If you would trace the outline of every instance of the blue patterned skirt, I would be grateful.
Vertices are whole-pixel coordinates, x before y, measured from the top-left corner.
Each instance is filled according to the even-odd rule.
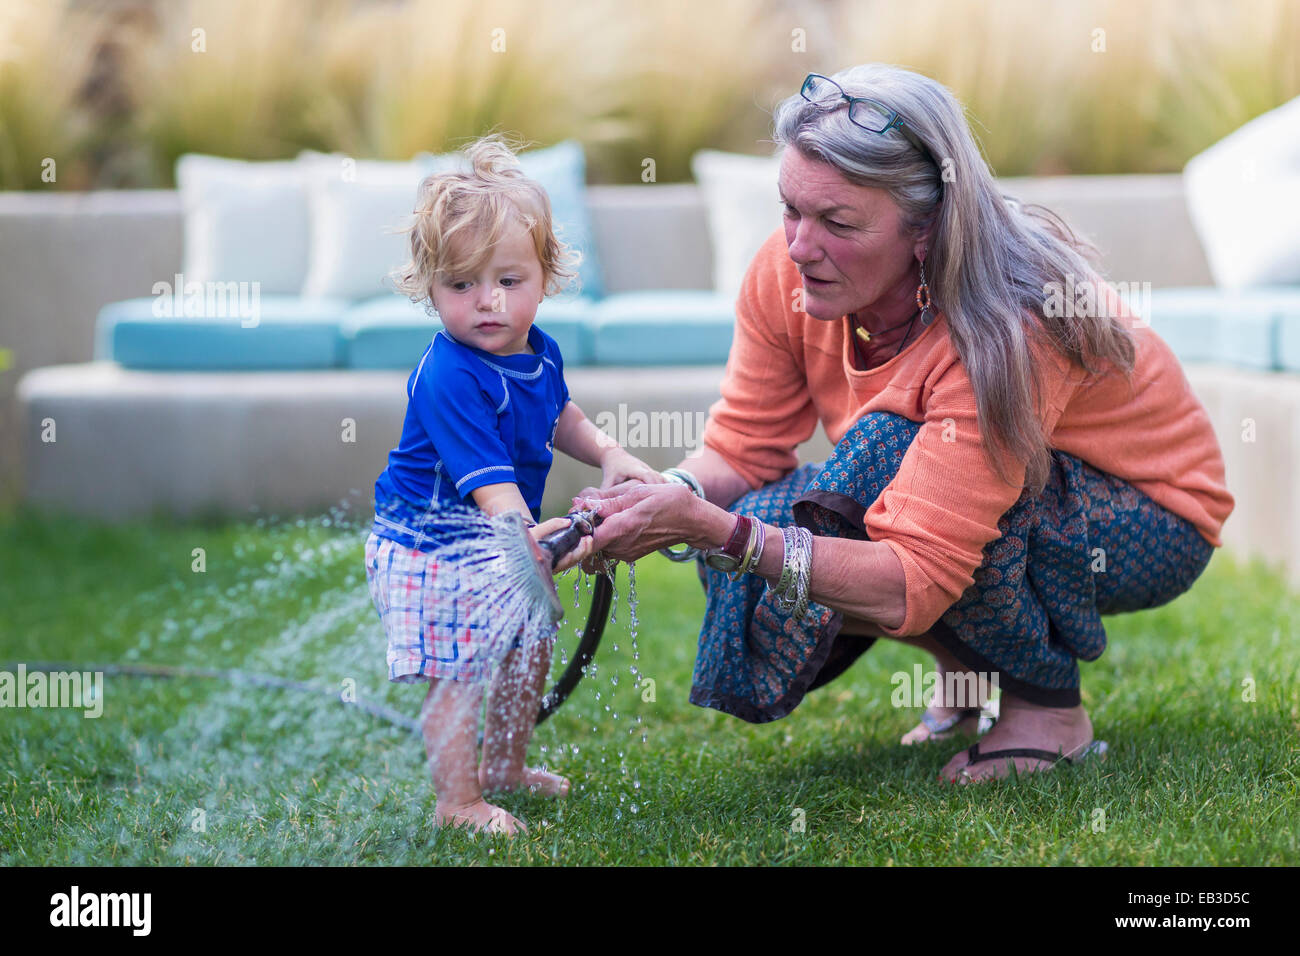
[[[1125,481],[1099,471],[1071,455],[1052,450],[1049,482],[1034,499],[1027,492],[998,520],[999,537],[987,545],[973,584],[928,632],[969,669],[997,674],[999,687],[1046,707],[1079,705],[1079,660],[1097,660],[1107,645],[1101,615],[1135,611],[1163,605],[1188,589],[1204,570],[1214,549],[1190,522],[1166,510]],[[808,692],[844,672],[874,642],[874,638],[840,634],[841,614],[814,602],[800,624],[781,610],[763,578],[750,574],[737,582],[700,564],[706,579],[707,602],[690,698],[693,704],[714,708],[755,723],[786,717]],[[729,510],[754,515],[773,526],[803,525],[815,534],[866,540],[862,516],[896,474],[921,424],[890,413],[870,413],[849,430],[824,465],[804,465],[785,478],[740,497]]]

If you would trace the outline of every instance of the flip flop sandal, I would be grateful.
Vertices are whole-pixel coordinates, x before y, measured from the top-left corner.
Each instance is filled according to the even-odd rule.
[[[1070,765],[1074,765],[1090,758],[1104,759],[1109,750],[1107,742],[1094,740],[1073,757],[1065,757],[1061,753],[1032,748],[1010,748],[980,753],[978,743],[972,744],[968,751],[969,759],[967,766],[988,761],[1008,758],[1021,757],[1041,760],[1051,764],[1050,770],[1062,762]],[[965,766],[957,774],[958,779],[965,777],[968,781],[973,779]]]

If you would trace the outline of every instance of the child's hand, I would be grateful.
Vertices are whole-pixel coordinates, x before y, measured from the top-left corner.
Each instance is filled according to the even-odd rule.
[[[577,565],[592,554],[593,538],[588,534],[582,538],[578,546],[559,560],[551,568],[549,555],[545,555],[540,548],[534,548],[535,556],[548,573],[559,573]],[[529,529],[530,534],[535,542],[557,532],[567,530],[570,526],[569,519],[562,517],[557,517],[541,523]]]
[[[601,489],[606,489],[618,484],[631,481],[653,484],[667,481],[662,474],[616,444],[605,451],[601,459],[602,477]]]

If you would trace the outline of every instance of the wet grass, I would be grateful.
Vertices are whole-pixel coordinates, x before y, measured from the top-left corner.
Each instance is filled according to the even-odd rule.
[[[512,841],[433,830],[427,823],[434,802],[418,738],[337,699],[349,678],[363,695],[414,715],[423,691],[384,680],[382,632],[365,588],[361,533],[333,522],[101,526],[21,513],[0,519],[0,665],[37,660],[227,667],[291,678],[323,689],[314,693],[247,687],[212,680],[105,677],[103,717],[87,720],[79,710],[0,709],[0,864],[29,864],[1020,864],[1167,865],[1293,863],[1300,858],[1300,645],[1300,602],[1274,574],[1218,553],[1193,591],[1162,609],[1107,619],[1112,647],[1084,672],[1085,704],[1112,753],[1107,762],[980,788],[941,787],[936,774],[958,745],[897,746],[918,713],[890,706],[890,675],[922,659],[904,646],[884,643],[783,721],[757,727],[687,703],[703,598],[692,570],[652,556],[637,565],[640,625],[634,651],[628,625],[626,568],[620,571],[617,610],[591,675],[534,739],[532,755],[571,777],[577,792],[565,802],[506,796],[501,803],[531,824],[530,834]],[[573,581],[566,579],[560,593],[572,606]]]

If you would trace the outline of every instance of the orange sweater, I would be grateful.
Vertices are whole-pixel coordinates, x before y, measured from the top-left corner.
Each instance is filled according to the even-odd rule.
[[[852,367],[848,316],[828,323],[789,307],[802,283],[779,228],[764,244],[746,274],[737,302],[737,324],[719,400],[713,406],[703,437],[754,489],[783,477],[797,466],[796,445],[811,437],[819,420],[833,446],[866,413],[884,410],[923,424],[894,478],[865,513],[865,529],[870,539],[887,543],[901,561],[906,581],[906,617],[899,627],[883,633],[901,637],[926,632],[972,583],[986,544],[998,537],[997,520],[1016,502],[1024,485],[1025,464],[1007,461],[1006,466],[1015,488],[1000,481],[989,462],[980,437],[973,390],[941,313],[895,359],[863,372]],[[1227,489],[1221,452],[1206,411],[1192,391],[1174,354],[1149,326],[1132,322],[1137,349],[1132,393],[1120,372],[1093,377],[1052,350],[1039,353],[1049,407],[1040,410],[1051,445],[1127,482],[1170,511],[1190,521],[1211,545],[1220,546],[1219,530],[1235,504]]]

